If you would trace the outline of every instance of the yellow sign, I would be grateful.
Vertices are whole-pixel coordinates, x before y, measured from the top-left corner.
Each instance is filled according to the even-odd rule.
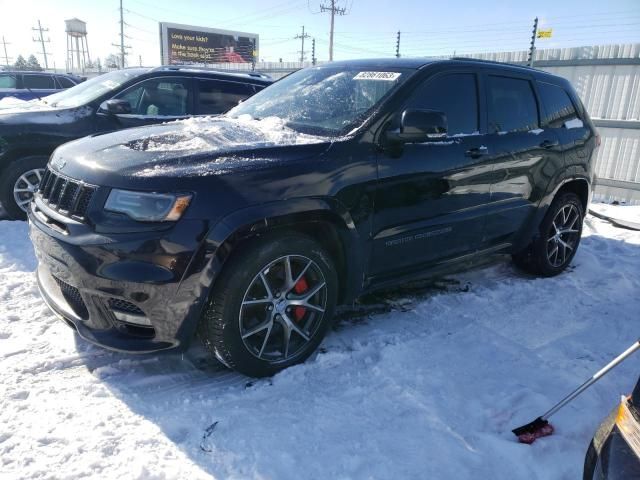
[[[538,30],[537,34],[537,38],[551,38],[552,36],[552,28],[548,28],[550,29],[542,30]]]

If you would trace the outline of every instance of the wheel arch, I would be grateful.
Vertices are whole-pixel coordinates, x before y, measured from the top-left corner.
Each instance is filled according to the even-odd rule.
[[[227,216],[213,226],[209,232],[203,246],[207,260],[202,273],[202,281],[207,283],[210,290],[230,257],[241,250],[243,243],[258,237],[280,231],[291,231],[306,235],[319,243],[330,255],[336,266],[339,283],[338,303],[347,303],[353,301],[361,289],[364,269],[364,256],[362,248],[355,248],[362,240],[347,209],[334,199],[308,198],[282,201],[251,207],[237,211]]]
[[[560,171],[555,179],[550,181],[548,190],[541,199],[535,212],[524,230],[520,232],[513,244],[512,251],[516,253],[526,248],[535,238],[538,233],[539,226],[546,214],[554,199],[565,192],[572,192],[577,194],[582,203],[585,215],[586,215],[591,193],[591,182],[589,178],[575,173],[573,169],[568,169]]]

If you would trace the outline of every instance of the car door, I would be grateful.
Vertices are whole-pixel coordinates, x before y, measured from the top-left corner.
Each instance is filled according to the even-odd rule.
[[[112,98],[127,101],[130,107],[130,113],[116,114],[110,114],[99,109],[98,114],[115,122],[114,128],[126,128],[159,123],[186,118],[193,114],[193,96],[192,77],[163,76],[145,79],[127,88]]]
[[[52,94],[58,91],[58,88],[52,75],[46,74],[32,74],[23,74],[23,88],[28,90],[31,94],[31,98],[36,97],[42,98]]]
[[[196,85],[195,115],[216,115],[224,113],[237,105],[242,101],[256,93],[260,88],[252,84],[214,79],[197,78],[195,81]]]
[[[552,176],[562,165],[562,154],[559,147],[559,140],[553,129],[541,128],[541,116],[534,79],[530,75],[499,71],[485,71],[485,80],[487,108],[488,142],[494,151],[491,190],[491,204],[488,210],[485,232],[485,241],[490,245],[511,243],[519,230],[526,224],[533,214],[542,193]]]
[[[552,130],[560,142],[560,149],[564,155],[565,164],[569,166],[580,164],[588,154],[586,143],[591,137],[592,133],[588,124],[580,118],[577,106],[567,90],[559,85],[538,81],[537,85],[544,108],[545,114],[543,122],[544,128]]]
[[[478,75],[473,70],[455,70],[438,74],[427,79],[415,90],[398,114],[407,108],[435,110],[446,114],[448,124],[448,138],[421,143],[406,143],[398,155],[382,154],[378,166],[378,181],[374,205],[372,256],[370,262],[371,275],[382,275],[414,268],[419,269],[426,265],[443,259],[460,256],[476,250],[482,236],[485,208],[489,201],[489,173],[485,160],[489,152],[484,133],[484,126],[481,122]]]

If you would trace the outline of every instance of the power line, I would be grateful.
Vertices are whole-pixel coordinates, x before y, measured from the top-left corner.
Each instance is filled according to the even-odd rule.
[[[303,24],[302,29],[302,34],[299,34],[294,37],[294,39],[301,39],[300,61],[301,65],[303,63],[305,59],[304,48],[304,43],[305,39],[311,37],[306,33],[305,32],[305,28]]]
[[[331,5],[320,4],[320,12],[329,12],[331,20],[330,21],[330,30],[329,53],[329,61],[333,61],[334,39],[334,34],[335,14],[342,16],[346,14],[346,8],[342,7],[336,7],[336,0],[329,0]]]
[[[130,49],[131,47],[124,44],[124,40],[125,36],[124,31],[125,22],[124,21],[124,17],[123,0],[120,0],[119,4],[120,4],[119,8],[120,18],[119,22],[120,26],[120,41],[119,45],[114,43],[113,46],[120,48],[120,60],[121,68],[125,68],[125,58],[128,54],[125,49]]]
[[[33,38],[32,41],[41,43],[42,50],[43,60],[44,58],[45,69],[48,69],[48,54],[46,50],[45,43],[50,43],[50,39],[49,36],[45,42],[43,35],[43,32],[47,32],[50,30],[47,28],[43,28],[39,19],[37,28],[32,28],[33,31],[39,32],[39,38]]]
[[[8,56],[7,49],[7,45],[9,45],[12,43],[6,42],[4,35],[2,38],[2,40],[4,51],[4,55],[5,63],[8,67],[11,59],[12,61],[13,59],[13,58]]]

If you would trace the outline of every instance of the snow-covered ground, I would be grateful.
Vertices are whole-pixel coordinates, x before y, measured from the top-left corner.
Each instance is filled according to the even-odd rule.
[[[36,263],[24,223],[0,221],[0,478],[199,479],[203,478],[318,479],[374,478],[389,479],[580,479],[585,450],[598,423],[618,401],[620,394],[630,392],[640,371],[640,355],[628,360],[552,419],[557,433],[530,446],[518,444],[509,430],[533,419],[638,338],[640,325],[640,232],[617,228],[600,219],[588,217],[584,240],[570,270],[554,279],[526,277],[502,259],[481,268],[417,287],[370,296],[359,314],[345,314],[315,357],[270,379],[252,381],[202,358],[200,349],[194,347],[184,355],[170,354],[138,357],[109,352],[85,343],[48,311],[38,295],[33,273]]]

